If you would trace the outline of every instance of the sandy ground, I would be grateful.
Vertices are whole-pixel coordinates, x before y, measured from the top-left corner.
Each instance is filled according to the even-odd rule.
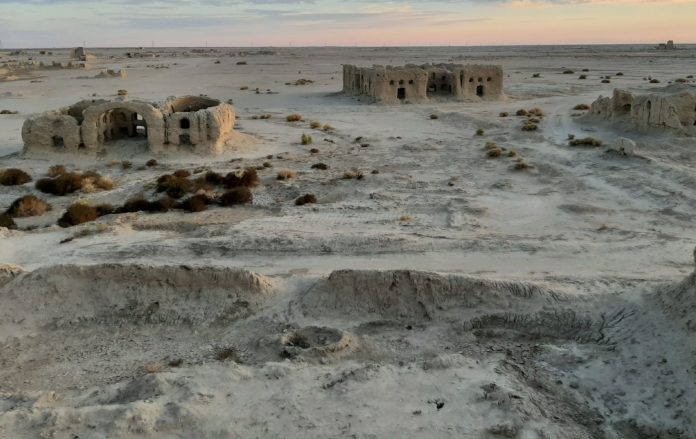
[[[619,88],[647,90],[696,73],[696,48],[664,53],[637,46],[592,47],[337,49],[283,49],[240,56],[237,49],[204,50],[158,49],[158,57],[126,59],[126,49],[99,49],[92,70],[34,71],[26,78],[0,83],[0,108],[20,113],[0,116],[0,168],[21,167],[38,180],[52,164],[100,172],[116,181],[114,190],[61,197],[41,195],[54,209],[44,216],[16,220],[20,230],[0,229],[0,263],[9,264],[0,275],[0,437],[104,438],[109,437],[251,437],[696,438],[696,281],[694,274],[696,191],[696,140],[668,133],[619,132],[585,123],[573,107]],[[142,166],[151,156],[119,143],[103,157],[22,157],[21,126],[25,116],[92,97],[113,98],[118,89],[128,89],[131,98],[159,101],[171,95],[206,94],[236,104],[239,131],[256,139],[220,157],[158,157],[155,169]],[[449,62],[502,64],[505,71],[505,101],[392,106],[368,105],[341,95],[341,64]],[[176,169],[228,171],[269,162],[251,206],[184,213],[108,215],[95,223],[64,229],[54,225],[66,206],[78,199],[118,204],[140,192],[151,197],[155,178]],[[606,144],[623,135],[637,142],[638,157],[622,157],[600,148],[568,147],[567,135],[600,137]],[[538,132],[521,132],[517,108],[541,107],[545,113]],[[513,157],[488,158],[483,144],[490,141],[520,154],[531,168],[515,171]],[[0,210],[23,194],[40,194],[30,185],[0,188]],[[127,69],[128,78],[83,79],[106,68]],[[319,203],[296,207],[293,200],[304,193],[315,193]],[[295,179],[278,182],[276,172],[284,169],[298,171]],[[310,120],[334,126],[330,133],[310,129]],[[361,181],[341,178],[349,169],[364,173]],[[305,123],[287,123],[286,114],[302,113]],[[131,170],[109,164],[113,160],[131,160]],[[285,85],[302,77],[316,82],[304,86]],[[301,134],[312,134],[314,145],[301,146]],[[324,171],[310,168],[319,161],[330,166]],[[255,121],[251,116],[268,113],[274,117]],[[660,78],[663,84],[648,84],[647,77]]]

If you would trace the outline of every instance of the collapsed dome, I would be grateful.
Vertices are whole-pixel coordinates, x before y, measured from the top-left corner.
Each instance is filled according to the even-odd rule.
[[[170,98],[165,103],[163,109],[165,113],[190,112],[194,112],[216,106],[220,105],[221,101],[207,97],[199,96],[182,96],[184,97]]]

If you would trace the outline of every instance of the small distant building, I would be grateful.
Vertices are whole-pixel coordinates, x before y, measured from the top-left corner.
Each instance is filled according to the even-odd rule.
[[[420,103],[432,100],[497,100],[503,97],[503,71],[501,66],[489,65],[428,64],[420,66],[410,65],[401,67],[383,66],[376,65],[370,68],[364,68],[348,65],[343,65],[343,92],[348,95],[367,98],[371,102],[388,104],[403,103]]]
[[[674,40],[668,40],[667,43],[661,43],[656,47],[660,50],[676,50],[677,47],[675,45],[673,41]]]
[[[94,54],[88,53],[84,47],[78,47],[74,49],[73,49],[71,53],[71,58],[76,59],[82,61],[87,61],[92,60],[96,58]]]
[[[79,152],[90,153],[107,152],[110,147],[126,144],[143,145],[150,153],[189,152],[214,155],[222,153],[227,142],[234,134],[235,108],[230,104],[202,96],[169,97],[162,105],[136,100],[91,100],[81,101],[73,105],[31,117],[24,122],[22,133],[26,152]]]

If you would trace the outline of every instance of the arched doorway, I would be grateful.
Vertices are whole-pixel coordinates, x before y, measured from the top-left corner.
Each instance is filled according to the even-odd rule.
[[[137,145],[139,150],[141,146],[153,150],[160,150],[164,145],[164,119],[162,113],[149,103],[137,101],[111,102],[88,107],[84,114],[84,120],[81,127],[83,142],[87,148],[97,150],[109,144]]]

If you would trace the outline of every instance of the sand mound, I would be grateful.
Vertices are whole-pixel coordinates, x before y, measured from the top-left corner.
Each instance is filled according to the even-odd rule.
[[[413,271],[375,271],[341,270],[332,272],[327,280],[316,285],[303,296],[302,303],[307,313],[322,315],[328,313],[339,317],[345,315],[394,319],[434,319],[452,317],[461,318],[467,309],[475,309],[480,312],[489,309],[501,310],[514,309],[521,312],[527,308],[530,312],[544,304],[551,305],[564,301],[564,296],[540,286],[517,282],[496,281],[460,276],[446,276],[433,273]]]
[[[0,321],[22,331],[50,327],[55,328],[79,326],[90,323],[106,324],[137,321],[145,323],[186,324],[213,324],[233,320],[253,313],[274,290],[270,281],[258,275],[242,270],[224,268],[177,266],[152,267],[137,265],[104,264],[91,266],[60,266],[44,268],[18,276],[0,288],[0,300],[4,305],[0,315]],[[0,331],[0,340],[8,335],[8,328]]]

